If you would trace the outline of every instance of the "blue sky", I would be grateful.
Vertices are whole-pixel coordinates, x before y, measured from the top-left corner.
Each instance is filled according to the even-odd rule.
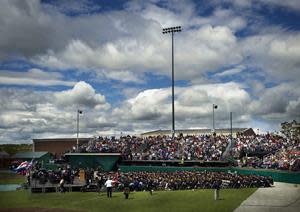
[[[24,0],[5,0],[0,3],[0,21],[1,25],[0,54],[0,143],[28,143],[34,138],[59,137],[72,137],[76,135],[76,112],[79,107],[84,112],[80,119],[81,136],[117,135],[121,133],[138,134],[146,131],[171,128],[171,37],[167,34],[162,34],[162,27],[182,26],[182,32],[175,34],[175,102],[176,128],[212,128],[212,103],[219,106],[216,112],[216,128],[229,128],[229,112],[233,112],[234,127],[252,127],[263,132],[280,130],[280,122],[300,119],[300,32],[300,4],[298,0],[280,1],[275,0],[175,1],[159,0],[143,1],[110,1]]]

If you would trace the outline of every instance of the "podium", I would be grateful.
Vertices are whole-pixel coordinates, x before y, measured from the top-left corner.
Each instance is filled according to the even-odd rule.
[[[85,172],[82,168],[79,172],[79,178],[80,182],[85,182]]]

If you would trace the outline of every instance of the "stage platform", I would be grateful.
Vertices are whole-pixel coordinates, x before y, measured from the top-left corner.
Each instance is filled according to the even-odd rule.
[[[55,192],[59,192],[59,183],[55,184],[48,182],[47,182],[43,184],[39,183],[39,181],[34,179],[32,179],[30,187],[29,187],[31,192],[34,193],[38,193]],[[64,187],[66,192],[81,191],[84,186],[85,186],[85,182],[80,181],[78,178],[75,178],[73,184],[64,184]]]

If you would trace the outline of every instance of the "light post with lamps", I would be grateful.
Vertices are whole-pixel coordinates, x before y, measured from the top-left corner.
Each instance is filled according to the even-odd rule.
[[[213,114],[211,115],[213,115],[212,119],[213,117],[212,123],[213,121],[213,126],[212,127],[214,128],[212,129],[214,133],[215,131],[215,119],[214,110],[218,108],[218,105],[213,104]]]
[[[177,27],[163,28],[163,34],[170,33],[171,33],[172,41],[172,138],[174,138],[175,132],[175,115],[174,98],[174,33],[177,32],[181,32],[181,26],[175,26]]]
[[[76,147],[78,153],[79,143],[79,115],[82,114],[83,111],[78,109],[77,112],[77,138]]]
[[[232,122],[232,112],[230,112],[230,133],[231,145],[232,143],[233,135]]]

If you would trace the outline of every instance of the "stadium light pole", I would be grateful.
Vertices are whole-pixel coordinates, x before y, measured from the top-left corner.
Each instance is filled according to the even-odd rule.
[[[214,133],[215,131],[215,119],[214,110],[218,108],[218,105],[213,104],[213,112],[212,116],[214,117],[212,117],[213,127],[212,125],[213,129],[212,129]]]
[[[164,34],[171,33],[172,41],[172,138],[174,138],[175,132],[175,114],[174,97],[174,33],[177,32],[181,32],[181,26],[175,26],[177,27],[163,28],[163,29],[162,33]]]
[[[78,153],[79,143],[79,115],[82,114],[82,110],[79,110],[78,108],[77,113],[77,136],[76,147]]]
[[[231,139],[230,137],[231,141],[231,146],[232,144],[233,135],[232,122],[232,112],[230,112],[230,135]]]

